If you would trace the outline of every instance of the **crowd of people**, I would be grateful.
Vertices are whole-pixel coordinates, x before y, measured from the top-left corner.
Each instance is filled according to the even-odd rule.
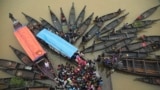
[[[78,67],[73,67],[75,66],[68,64],[70,63],[66,63],[66,65],[60,64],[59,66],[58,64],[57,72],[58,70],[58,75],[56,79],[55,80],[57,84],[56,88],[58,89],[75,90],[102,90],[100,89],[103,83],[103,81],[98,72],[95,68],[95,63],[91,60],[89,60],[87,61],[85,66],[79,64]]]

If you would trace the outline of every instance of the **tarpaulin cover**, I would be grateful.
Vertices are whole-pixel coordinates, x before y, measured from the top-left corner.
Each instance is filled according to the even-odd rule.
[[[23,48],[27,54],[31,59],[33,61],[37,60],[38,58],[42,56],[46,53],[40,45],[39,43],[29,29],[25,26],[24,26],[20,28],[19,29],[14,31],[14,33],[20,44]]]
[[[57,51],[58,51],[63,55],[68,56],[66,57],[70,58],[74,55],[75,51],[76,53],[78,49],[74,46],[62,38],[46,29],[44,29],[40,31],[37,35],[37,37],[41,39],[56,50]]]

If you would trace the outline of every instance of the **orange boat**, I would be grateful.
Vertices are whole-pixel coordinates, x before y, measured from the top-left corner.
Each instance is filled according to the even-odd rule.
[[[20,28],[14,32],[15,35],[18,40],[23,48],[31,59],[33,61],[37,60],[38,58],[42,56],[46,53],[43,49],[38,42],[29,29],[25,26],[24,26]]]
[[[44,75],[48,76],[51,80],[54,80],[55,76],[55,75],[52,64],[51,63],[47,57],[46,52],[41,46],[32,33],[28,28],[27,26],[24,26],[19,22],[15,19],[11,13],[9,13],[9,18],[12,20],[13,24],[15,31],[14,29],[14,34],[19,42],[20,44],[23,48],[27,54],[38,68],[42,71]],[[47,63],[47,66],[44,64]]]
[[[37,59],[41,57],[46,53],[40,45],[39,43],[31,32],[28,28],[27,26],[22,26],[22,24],[15,19],[13,18],[15,17],[11,16],[10,17],[13,22],[15,31],[14,30],[14,35],[15,35],[20,44],[23,48],[27,54],[31,59],[33,62],[37,60]]]

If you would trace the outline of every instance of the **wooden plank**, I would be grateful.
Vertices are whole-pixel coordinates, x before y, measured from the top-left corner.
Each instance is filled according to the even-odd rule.
[[[135,62],[134,61],[136,60],[132,59],[132,63],[134,73],[135,71]]]
[[[146,74],[146,65],[144,60],[143,59],[144,71]]]
[[[159,74],[160,72],[160,68],[158,60],[157,62],[157,66]]]
[[[129,70],[128,64],[128,60],[124,60],[126,61],[127,68],[126,66],[127,70]]]

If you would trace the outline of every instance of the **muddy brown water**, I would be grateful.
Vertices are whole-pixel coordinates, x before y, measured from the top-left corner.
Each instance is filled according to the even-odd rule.
[[[9,47],[9,45],[11,45],[18,49],[23,50],[22,48],[15,37],[13,33],[13,30],[12,23],[8,17],[8,13],[11,12],[15,17],[16,18],[25,25],[27,21],[23,15],[20,13],[23,12],[29,15],[38,20],[40,20],[40,16],[41,17],[45,19],[52,24],[48,8],[48,6],[51,6],[51,8],[60,19],[60,7],[62,7],[66,17],[68,17],[70,9],[73,1],[75,5],[76,15],[77,17],[81,10],[86,4],[86,9],[85,18],[89,16],[93,11],[94,13],[94,17],[96,16],[100,16],[117,10],[120,8],[125,10],[124,14],[128,12],[129,12],[129,14],[125,20],[115,29],[117,29],[125,23],[130,23],[140,14],[151,7],[155,6],[159,4],[160,4],[159,0],[0,0],[0,9],[1,13],[0,18],[0,43],[1,41],[0,48],[0,58],[7,59],[15,61],[20,62],[16,56],[14,54]],[[115,71],[112,75],[112,82],[113,90],[159,90],[160,86],[152,85],[135,81],[134,80],[135,78],[139,76],[127,74]],[[151,28],[146,29],[139,33],[138,36],[143,35],[160,35],[160,22],[156,22],[158,23],[153,24]],[[65,63],[66,61],[65,59],[53,52],[48,51],[49,58],[52,60],[54,67],[61,63]],[[156,19],[160,18],[160,8],[158,8],[156,12],[148,18],[146,19]],[[103,78],[103,79],[107,79],[106,76],[106,69],[100,66],[97,68],[101,74]],[[85,55],[85,57],[89,59],[93,59],[97,57],[97,55],[101,52],[97,52],[95,53],[90,53]],[[7,74],[0,71],[0,77],[9,77],[11,76]],[[103,86],[103,90],[107,90],[109,89],[107,86],[107,82],[105,82]],[[80,39],[76,44],[76,46],[80,49],[79,47]],[[91,40],[87,45],[87,47],[91,45],[93,41]],[[159,52],[155,52],[154,54],[160,54]],[[106,24],[110,22],[108,20],[108,22]],[[88,28],[91,28],[92,24],[91,26]]]

